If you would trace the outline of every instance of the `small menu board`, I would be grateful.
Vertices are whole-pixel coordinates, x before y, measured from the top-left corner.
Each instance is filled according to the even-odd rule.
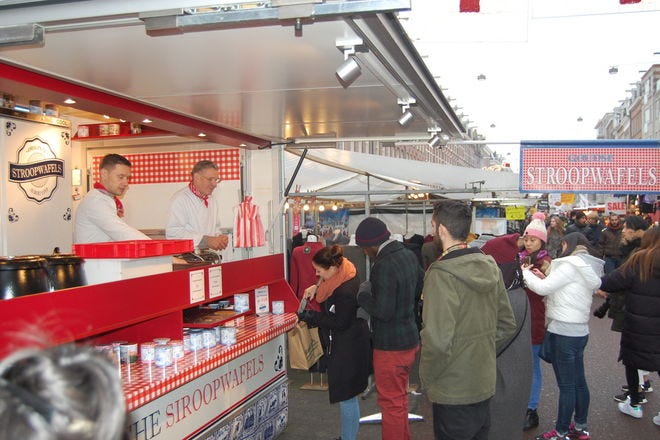
[[[269,303],[269,293],[268,286],[263,286],[255,289],[255,307],[257,316],[262,316],[268,314],[270,310]]]

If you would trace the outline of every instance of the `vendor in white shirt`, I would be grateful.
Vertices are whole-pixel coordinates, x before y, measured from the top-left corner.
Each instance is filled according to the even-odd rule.
[[[167,239],[192,239],[196,248],[201,249],[209,248],[217,251],[225,249],[228,243],[228,236],[219,233],[218,214],[214,199],[210,196],[220,182],[218,165],[208,160],[203,160],[196,163],[191,172],[192,178],[191,182],[185,187],[176,192],[172,197],[165,231]]]
[[[151,238],[129,225],[123,220],[124,212],[122,203],[119,197],[124,195],[128,188],[131,175],[131,163],[123,156],[116,154],[107,154],[101,161],[99,169],[100,173],[100,181],[95,183],[93,188],[85,196],[76,210],[74,226],[74,243],[90,243],[129,240],[147,240]]]

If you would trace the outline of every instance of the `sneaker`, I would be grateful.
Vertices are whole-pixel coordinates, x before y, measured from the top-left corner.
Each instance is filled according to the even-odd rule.
[[[590,440],[590,434],[588,431],[575,428],[575,423],[571,422],[567,436],[571,439],[576,440]]]
[[[630,393],[627,391],[619,395],[616,395],[613,397],[615,401],[620,402],[625,402],[628,398],[629,400]],[[645,396],[645,392],[641,392],[643,393],[640,393],[640,400],[639,404],[644,404],[648,402],[648,401]]]
[[[658,415],[654,416],[653,421],[654,424],[660,426],[660,413],[659,411]]]
[[[526,415],[523,428],[523,431],[526,431],[536,427],[539,425],[539,418],[537,412],[537,410],[531,409],[527,409]]]
[[[631,416],[638,419],[643,417],[643,412],[641,406],[639,405],[634,406],[630,405],[630,400],[625,400],[627,401],[618,404],[619,410],[623,413]]]
[[[649,380],[648,380],[644,382],[641,387],[643,392],[653,392],[652,382]],[[622,391],[628,391],[629,389],[628,385],[626,384],[621,387]]]
[[[553,430],[546,432],[535,437],[534,440],[570,440],[570,438],[566,435],[559,434],[556,430],[553,429]]]

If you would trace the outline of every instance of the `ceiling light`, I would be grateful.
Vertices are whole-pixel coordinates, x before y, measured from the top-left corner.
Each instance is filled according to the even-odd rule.
[[[332,210],[335,211],[339,210],[338,209],[338,206],[335,204],[332,205]]]
[[[110,119],[110,116],[109,115],[105,115],[104,113],[103,118],[106,119]]]
[[[490,126],[490,128],[496,128],[496,124],[495,123],[491,123]]]
[[[310,207],[309,204],[305,203],[303,206],[303,210],[305,211],[309,211]]]
[[[319,205],[318,209],[321,213],[322,212],[325,210],[325,206],[321,204],[322,205]]]
[[[486,76],[482,73],[477,76],[477,80],[482,81],[486,80]]]
[[[201,131],[198,135],[198,137],[206,137],[206,134],[202,132]]]
[[[412,120],[414,116],[409,110],[410,106],[416,103],[416,99],[411,98],[407,99],[400,99],[396,101],[402,108],[402,116],[398,120],[399,125],[405,126]]]
[[[583,120],[584,119],[580,116],[577,118],[577,122],[582,122]]]
[[[609,74],[611,74],[613,75],[618,73],[618,67],[616,66],[611,66],[609,69]]]
[[[120,122],[123,123],[127,121],[123,119],[119,119]]]
[[[63,101],[66,104],[70,104],[68,105],[75,104],[76,102],[75,100],[71,98],[68,98]]]
[[[361,74],[361,68],[354,55],[356,51],[356,46],[362,44],[362,39],[355,39],[350,41],[337,41],[336,45],[342,52],[344,56],[344,61],[337,69],[335,73],[340,82],[344,88],[349,87]]]
[[[146,123],[151,123],[154,122],[150,119],[148,118],[146,118],[141,122]]]

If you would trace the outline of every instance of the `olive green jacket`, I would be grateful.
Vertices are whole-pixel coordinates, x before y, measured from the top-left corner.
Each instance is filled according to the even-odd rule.
[[[451,252],[432,264],[426,272],[423,291],[423,325],[421,336],[420,378],[430,400],[435,403],[457,405],[476,403],[494,396],[496,383],[496,345],[506,342],[516,330],[516,323],[500,271],[493,258],[482,253],[479,249],[468,248]]]

